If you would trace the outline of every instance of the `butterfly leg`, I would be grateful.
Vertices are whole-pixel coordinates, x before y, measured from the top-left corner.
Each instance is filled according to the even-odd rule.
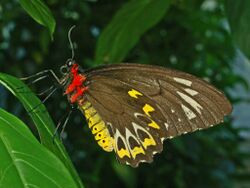
[[[41,103],[38,104],[30,110],[27,112],[30,113],[32,112],[42,104],[46,102],[56,91],[58,88],[57,86],[56,88],[55,88],[43,99]]]
[[[71,109],[62,127],[62,129],[60,133],[60,138],[62,141],[64,131],[68,122],[70,118],[70,116],[72,112],[72,111]]]
[[[53,144],[54,142],[54,141],[58,132],[58,131],[61,126],[63,120],[66,116],[66,120],[67,119],[69,112],[67,112],[67,113],[63,115],[63,116],[59,121],[57,125],[53,134],[53,138],[52,136],[53,140]],[[63,126],[65,124],[65,120],[64,122]]]
[[[20,78],[20,79],[24,81],[26,80],[30,80],[29,79],[33,78],[35,79],[29,82],[25,84],[28,86],[34,84],[51,76],[55,79],[57,83],[60,83],[60,80],[59,79],[54,72],[50,69],[49,70],[45,70],[37,73],[28,77]],[[15,88],[18,90],[22,90],[20,89],[25,88],[25,86],[21,86],[23,87],[19,87]],[[21,91],[18,93],[28,93],[31,91]],[[45,91],[41,93],[46,93]]]
[[[32,78],[34,78],[36,79],[32,81],[27,84],[28,85],[30,85],[40,81],[51,76],[56,80],[56,82],[60,84],[60,80],[53,71],[54,70],[49,69],[37,73],[28,77],[21,78],[21,80],[28,80]],[[48,100],[49,97],[53,95],[58,88],[56,85],[52,85],[51,87],[40,93],[37,95],[42,95],[48,92],[50,92],[43,100],[43,101],[34,107],[30,110],[27,112],[29,113],[33,112],[35,109]],[[24,87],[18,87],[20,88],[16,88],[16,89],[20,89]],[[22,93],[27,93],[23,91]]]
[[[46,75],[47,74],[48,75],[52,75],[53,79],[54,77],[55,79],[59,84],[60,82],[60,80],[54,72],[53,70],[49,69],[48,70],[44,70],[33,75],[27,77],[19,78],[22,80],[27,80],[31,78],[38,77],[36,76],[41,76],[45,74]]]
[[[62,131],[61,129],[60,134],[60,140],[62,140],[63,133],[70,118],[71,114],[73,111],[73,110],[77,109],[72,105],[71,104],[71,109],[68,111],[67,112],[60,120],[56,127],[56,128],[53,134],[53,144],[54,142],[54,141],[59,129],[61,126],[62,124]],[[63,126],[62,123],[63,121],[64,120]]]
[[[28,86],[33,84],[48,77],[50,76],[48,75],[43,75],[45,76],[41,76],[35,79],[36,80],[32,80],[32,81],[27,83],[26,85]],[[24,87],[19,87],[16,89],[20,89]]]

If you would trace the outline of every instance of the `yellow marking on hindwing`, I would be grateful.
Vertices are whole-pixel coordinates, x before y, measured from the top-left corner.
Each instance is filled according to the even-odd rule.
[[[151,119],[151,123],[148,124],[148,126],[149,126],[156,129],[160,129],[160,127],[156,122]]]
[[[130,152],[128,150],[121,148],[123,149],[118,150],[117,148],[117,153],[120,158],[122,158],[126,156],[130,158],[131,156],[130,157]]]
[[[153,146],[156,145],[156,144],[155,140],[151,137],[149,138],[145,138],[143,142],[142,143],[142,144],[145,149],[149,146]]]
[[[143,108],[142,108],[144,112],[149,118],[151,121],[148,125],[149,126],[156,129],[160,129],[160,127],[156,122],[151,119],[150,111],[151,112],[155,111],[155,110],[151,105],[147,104],[145,104]]]
[[[131,158],[131,153],[130,155],[129,149],[127,145],[126,139],[124,137],[120,132],[118,129],[116,129],[114,135],[114,149],[116,153],[119,157],[120,158],[122,158],[126,156],[129,158]],[[121,146],[122,145],[118,145],[118,141],[121,140],[123,145]]]
[[[141,141],[142,145],[146,150],[148,146],[152,146],[156,145],[156,143],[152,135],[145,129],[141,126],[140,126],[137,124],[133,122],[132,123],[132,124],[136,132],[137,137],[140,138]],[[141,138],[140,137],[139,133],[138,135],[138,130],[140,130],[147,134],[149,136],[146,138]]]
[[[137,99],[139,95],[140,96],[143,96],[143,94],[138,91],[134,89],[133,89],[129,91],[128,90],[128,94],[132,97]]]
[[[144,113],[148,116],[150,117],[152,116],[148,113],[155,111],[155,110],[151,105],[147,104],[145,104],[143,108]]]
[[[139,154],[145,154],[145,152],[142,147],[139,147],[137,146],[132,149],[130,151],[133,158],[137,158],[135,157]]]
[[[127,128],[125,128],[126,141],[128,148],[129,152],[130,151],[132,158],[134,158],[135,159],[137,155],[141,154],[145,154],[145,150],[144,152],[143,148],[140,143],[139,138],[135,137],[137,136],[135,135]],[[130,137],[133,141],[137,143],[136,146],[133,146],[133,149],[130,141]]]

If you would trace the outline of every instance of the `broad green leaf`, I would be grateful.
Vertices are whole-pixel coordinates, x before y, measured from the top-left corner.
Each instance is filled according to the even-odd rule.
[[[247,57],[250,58],[250,1],[248,0],[236,0],[238,1],[232,0],[226,0],[226,10],[232,34],[235,41],[238,46]]]
[[[165,14],[170,4],[170,0],[131,0],[120,9],[116,14],[112,20],[102,33],[99,38],[96,51],[95,64],[114,63],[122,61],[125,57],[131,48],[137,43],[140,38],[147,30],[151,28],[157,23],[158,23]]]
[[[56,23],[54,18],[49,8],[40,0],[19,0],[19,2],[23,8],[35,21],[44,26],[48,28],[49,32],[50,32],[51,38],[53,38],[53,34],[55,29]]]
[[[8,89],[12,94],[16,96],[23,105],[26,110],[31,117],[35,124],[38,131],[40,138],[42,146],[43,145],[57,156],[65,165],[68,168],[75,180],[79,185],[79,187],[83,187],[81,181],[74,168],[68,156],[62,143],[61,143],[57,137],[53,142],[54,124],[45,107],[41,102],[23,82],[16,78],[12,76],[6,74],[0,73],[0,83]]]
[[[66,187],[64,186],[75,188],[73,187],[78,187],[67,168],[64,165],[55,155],[38,142],[24,123],[19,119],[0,108],[0,177],[0,187],[16,187],[14,188],[23,187]]]

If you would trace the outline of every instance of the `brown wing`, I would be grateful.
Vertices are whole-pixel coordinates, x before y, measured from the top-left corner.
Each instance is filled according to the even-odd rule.
[[[140,162],[151,162],[154,153],[162,152],[162,141],[166,138],[171,138],[178,135],[189,132],[210,127],[223,121],[225,115],[231,112],[231,105],[222,93],[206,82],[189,74],[156,66],[133,64],[118,64],[90,70],[85,72],[89,89],[86,94],[87,100],[91,103],[102,118],[110,128],[114,141],[114,148],[120,162],[129,164],[135,167]]]

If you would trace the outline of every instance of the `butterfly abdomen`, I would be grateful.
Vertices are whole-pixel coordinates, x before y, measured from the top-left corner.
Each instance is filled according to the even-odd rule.
[[[95,139],[98,143],[105,151],[109,152],[113,151],[113,138],[110,136],[109,131],[107,127],[101,117],[97,112],[90,102],[86,101],[83,99],[81,100],[79,100],[78,104],[80,109],[83,113],[88,123],[88,125],[91,130],[93,135],[94,135]]]
[[[113,150],[113,140],[109,133],[108,129],[101,117],[97,112],[90,102],[86,100],[85,96],[84,98],[85,93],[88,89],[88,87],[84,85],[86,78],[84,74],[79,73],[78,69],[79,69],[78,65],[74,64],[71,69],[71,76],[72,78],[70,82],[67,86],[65,92],[66,95],[68,95],[68,99],[71,104],[77,103],[79,108],[83,113],[85,115],[87,122],[88,120],[88,125],[91,130],[93,135],[94,135],[95,139],[98,143],[105,151],[110,152]]]

